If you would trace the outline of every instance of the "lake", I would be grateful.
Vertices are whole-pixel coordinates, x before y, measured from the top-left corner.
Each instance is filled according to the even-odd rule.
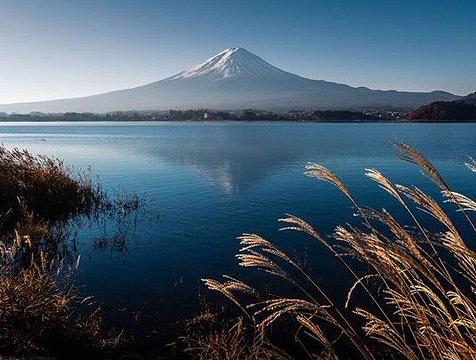
[[[191,315],[197,310],[200,293],[211,299],[218,296],[205,290],[199,279],[203,277],[218,277],[225,273],[256,280],[256,272],[237,267],[234,256],[239,246],[235,237],[244,232],[256,232],[277,243],[296,256],[306,258],[306,264],[331,291],[337,294],[347,282],[339,275],[340,267],[324,249],[304,236],[279,231],[277,219],[288,213],[298,215],[316,226],[322,233],[331,234],[336,224],[353,220],[353,212],[346,198],[331,185],[303,176],[304,167],[308,161],[318,162],[334,170],[344,181],[359,201],[378,208],[382,206],[401,214],[395,201],[364,175],[364,168],[377,168],[396,182],[416,185],[436,196],[440,196],[431,181],[423,176],[417,167],[397,159],[391,141],[398,140],[411,144],[424,153],[434,163],[454,189],[474,198],[474,175],[463,166],[468,156],[476,156],[476,124],[354,124],[278,123],[121,123],[0,123],[0,141],[8,148],[24,148],[33,153],[57,157],[78,169],[90,168],[108,191],[135,193],[146,199],[147,214],[128,230],[126,250],[118,251],[108,246],[98,246],[97,240],[114,234],[114,220],[102,225],[94,224],[79,229],[77,254],[81,254],[80,268],[75,280],[83,292],[93,295],[103,306],[107,320],[115,323],[128,322],[126,313],[140,311],[144,320],[141,326],[157,327],[165,333],[174,322]]]

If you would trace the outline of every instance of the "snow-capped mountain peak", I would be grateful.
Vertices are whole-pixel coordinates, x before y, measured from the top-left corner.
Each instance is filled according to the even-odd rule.
[[[219,80],[225,78],[247,76],[245,75],[266,76],[280,74],[287,74],[287,73],[275,67],[249,51],[241,47],[232,47],[226,49],[202,63],[189,70],[184,71],[171,77],[171,79],[185,79],[203,76],[211,77],[214,80]]]
[[[104,112],[120,110],[145,110],[190,109],[204,108],[233,110],[250,108],[267,110],[274,109],[358,109],[375,107],[382,108],[407,108],[420,106],[435,101],[448,101],[460,99],[460,97],[449,93],[441,92],[420,93],[414,92],[378,91],[365,88],[356,88],[343,84],[305,78],[282,70],[268,63],[263,59],[241,47],[235,47],[226,49],[197,66],[170,77],[134,88],[121,90],[80,98],[54,100],[41,102],[0,105],[0,111],[27,113],[32,111],[51,112]]]

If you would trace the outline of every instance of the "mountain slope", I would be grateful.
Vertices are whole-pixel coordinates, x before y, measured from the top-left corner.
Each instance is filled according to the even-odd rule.
[[[438,91],[427,93],[371,90],[367,88],[354,88],[346,85],[318,80],[311,80],[279,69],[243,48],[228,48],[201,64],[189,70],[181,72],[168,78],[143,86],[80,98],[27,103],[0,105],[0,111],[11,112],[26,112],[35,111],[50,112],[81,111],[104,112],[116,110],[147,110],[200,108],[231,109],[247,108],[278,109],[318,108],[323,109],[352,109],[368,107],[391,107],[410,108],[436,101],[449,101],[461,98],[450,93]]]
[[[476,92],[474,92],[469,94],[460,100],[458,100],[467,104],[471,104],[476,106]]]

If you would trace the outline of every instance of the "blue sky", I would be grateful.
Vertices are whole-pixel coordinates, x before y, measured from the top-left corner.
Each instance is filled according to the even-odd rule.
[[[476,91],[476,1],[409,0],[313,1],[246,1],[194,1],[174,0],[168,1],[122,0],[0,0],[0,103],[41,100],[88,95],[145,84],[171,75],[205,60],[226,47],[242,46],[282,69],[307,77],[379,89],[422,91],[441,89],[460,94]]]

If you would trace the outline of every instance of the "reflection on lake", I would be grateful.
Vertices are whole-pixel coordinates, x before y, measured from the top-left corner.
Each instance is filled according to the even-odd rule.
[[[421,176],[417,168],[395,158],[391,142],[396,139],[414,145],[431,159],[454,188],[470,196],[475,196],[471,182],[474,176],[462,166],[467,156],[474,156],[476,148],[476,126],[471,124],[313,124],[269,123],[47,123],[12,123],[0,125],[1,142],[8,147],[26,148],[32,152],[61,158],[78,168],[90,166],[106,188],[137,193],[147,199],[150,210],[160,214],[160,219],[139,221],[125,252],[98,251],[91,239],[103,236],[104,228],[95,226],[81,230],[78,241],[81,259],[81,272],[77,278],[83,290],[95,295],[109,315],[116,316],[121,308],[141,309],[154,315],[150,318],[165,325],[194,311],[201,277],[216,277],[227,272],[249,274],[236,267],[234,255],[238,245],[234,238],[242,232],[256,232],[302,254],[311,244],[290,234],[279,233],[277,219],[285,213],[293,213],[311,222],[324,233],[330,233],[337,222],[352,221],[352,210],[344,197],[331,186],[303,176],[303,168],[308,161],[319,162],[337,172],[357,197],[374,206],[393,206],[388,196],[363,175],[363,168],[376,167],[396,182],[415,184],[439,196],[428,179]],[[335,287],[339,286],[339,276],[325,277],[339,268],[322,248],[315,247],[308,260],[309,268],[320,273],[323,282]]]

